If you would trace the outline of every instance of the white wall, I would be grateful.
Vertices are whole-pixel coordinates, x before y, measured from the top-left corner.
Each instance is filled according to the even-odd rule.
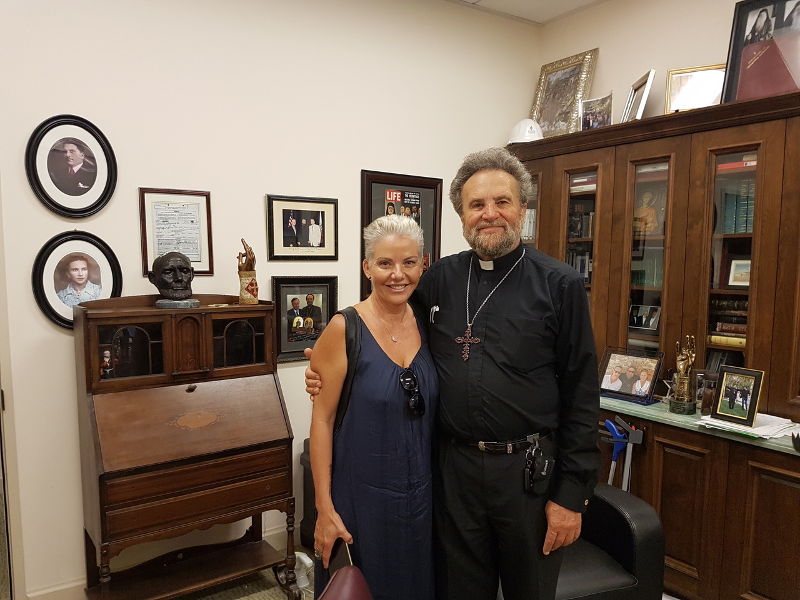
[[[262,298],[269,298],[270,275],[339,275],[340,306],[358,300],[359,174],[362,168],[444,178],[445,188],[464,154],[477,148],[505,143],[512,125],[527,114],[538,70],[536,27],[435,0],[303,0],[137,0],[133,2],[94,0],[0,0],[0,45],[5,85],[0,99],[0,369],[8,409],[4,417],[17,597],[47,595],[60,589],[79,590],[83,583],[82,509],[72,334],[50,323],[36,306],[29,286],[33,259],[44,242],[57,233],[74,229],[90,231],[110,243],[124,270],[124,295],[154,292],[140,273],[138,186],[211,190],[216,276],[195,278],[194,292],[237,293],[236,257],[243,236],[255,249]],[[113,200],[98,214],[78,221],[59,217],[37,201],[26,180],[23,163],[26,142],[34,128],[47,117],[66,113],[81,115],[96,124],[110,140],[120,169]],[[339,262],[268,262],[264,193],[334,197],[339,199]],[[302,390],[303,362],[278,368],[298,445],[307,434],[311,407]],[[443,253],[464,248],[458,222],[447,203],[443,210]],[[300,467],[296,460],[295,489],[300,493]]]
[[[735,0],[609,0],[543,26],[540,37],[540,56],[544,64],[593,48],[599,48],[599,56],[590,98],[599,97],[613,91],[613,122],[618,123],[632,84],[652,67],[656,70],[654,81],[644,113],[645,117],[663,114],[667,71],[671,69],[726,63]]]

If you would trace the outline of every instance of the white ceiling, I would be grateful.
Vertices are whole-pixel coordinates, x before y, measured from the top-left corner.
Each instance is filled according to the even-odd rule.
[[[542,24],[564,15],[604,1],[605,0],[449,0],[455,3],[485,11],[509,16],[526,21]]]

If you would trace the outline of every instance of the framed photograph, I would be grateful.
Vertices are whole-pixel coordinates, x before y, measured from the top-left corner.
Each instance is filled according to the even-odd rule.
[[[621,120],[623,123],[641,118],[647,101],[655,74],[655,69],[650,69],[632,84],[622,115]]]
[[[585,100],[580,103],[580,116],[581,130],[588,130],[607,126],[612,124],[612,100],[613,92],[603,97]]]
[[[117,176],[116,160],[110,144],[101,131],[89,121],[75,115],[58,115],[45,120],[33,132],[26,147],[25,162],[27,178],[36,196],[51,210],[65,217],[76,218],[86,217],[97,212],[107,204],[114,192]]]
[[[59,326],[71,329],[73,320],[73,306],[82,302],[120,296],[122,288],[122,272],[116,256],[106,243],[92,234],[82,231],[69,231],[57,235],[46,242],[35,258],[32,273],[32,287],[36,303],[46,316]]]
[[[750,283],[751,260],[731,260],[729,273],[728,276],[728,285],[732,287],[749,287]]]
[[[429,268],[431,264],[440,258],[441,226],[442,179],[401,174],[361,170],[361,195],[362,199],[361,222],[362,230],[378,217],[390,214],[399,214],[409,216],[419,224],[424,233],[423,262],[423,269]],[[359,264],[361,300],[369,295],[370,285]],[[361,244],[361,258],[364,258],[363,238]]]
[[[211,221],[210,192],[153,188],[139,188],[139,198],[142,264],[142,273],[145,277],[150,270],[154,259],[168,252],[180,252],[188,257],[194,269],[194,275],[214,275]]]
[[[303,349],[312,347],[325,327],[337,310],[337,276],[319,277],[289,276],[285,277],[272,277],[273,301],[275,305],[277,362],[286,362],[304,360]]]
[[[658,331],[658,327],[661,307],[649,305],[631,305],[629,311],[629,328],[642,330],[643,333],[650,332],[654,333]]]
[[[653,399],[653,391],[659,376],[663,356],[662,352],[652,353],[632,348],[607,348],[599,370],[599,374],[601,395],[622,399],[645,405],[654,403],[659,401]]]
[[[711,417],[748,426],[752,426],[756,417],[760,393],[763,381],[764,371],[724,365],[719,368],[719,376],[714,403],[712,407]]]
[[[725,64],[717,64],[690,68],[670,69],[667,74],[665,106],[665,114],[720,104],[725,73]]]
[[[542,66],[532,107],[529,116],[540,125],[544,138],[574,132],[580,130],[580,105],[590,91],[599,51],[595,48]]]
[[[338,203],[336,199],[299,197],[275,195],[266,195],[268,218],[267,231],[269,260],[338,260]]]
[[[800,0],[742,0],[735,5],[722,98],[724,102],[753,99],[785,93],[800,89],[800,53],[797,48],[800,43]]]

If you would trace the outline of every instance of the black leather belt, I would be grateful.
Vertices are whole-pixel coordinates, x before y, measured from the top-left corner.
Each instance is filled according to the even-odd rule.
[[[550,433],[542,434],[532,434],[521,439],[503,442],[489,441],[467,442],[463,442],[454,438],[454,442],[471,447],[490,454],[515,454],[528,449],[531,446],[538,445],[540,441],[549,439]]]

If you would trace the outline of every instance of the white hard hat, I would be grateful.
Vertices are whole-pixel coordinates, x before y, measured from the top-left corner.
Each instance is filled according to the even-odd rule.
[[[543,138],[541,127],[533,119],[527,118],[520,121],[512,128],[510,136],[509,143],[527,142],[537,140]]]

